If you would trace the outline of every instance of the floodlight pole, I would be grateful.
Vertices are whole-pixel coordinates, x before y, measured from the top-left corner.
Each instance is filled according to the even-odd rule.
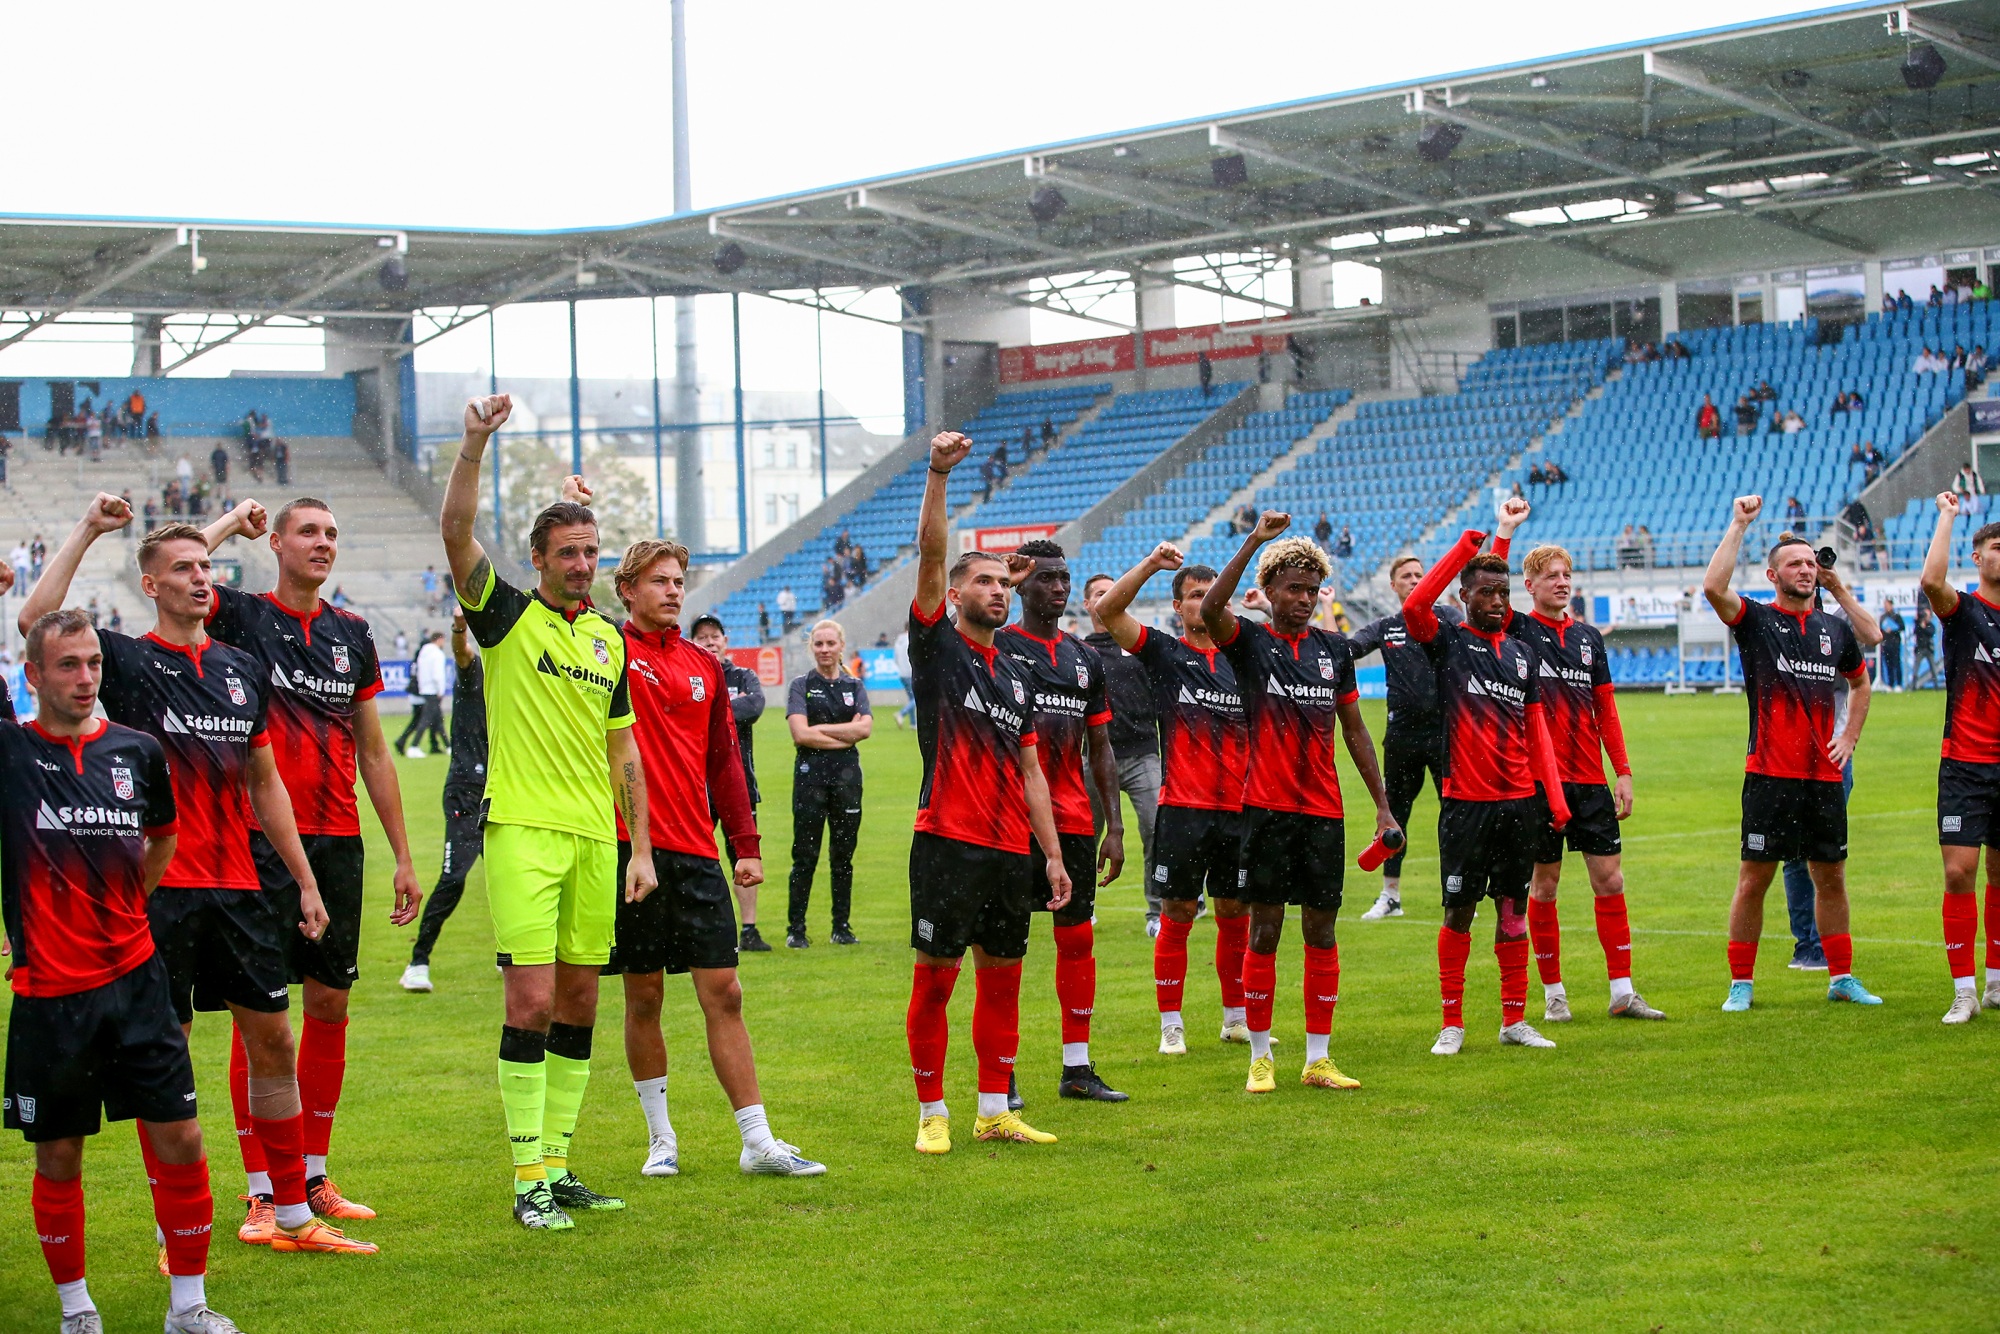
[[[658,300],[654,298],[649,301],[652,356],[652,428],[655,460],[655,489],[656,537],[665,539],[662,429],[659,360]]]
[[[491,438],[494,526],[495,551],[505,550],[502,508],[502,477],[499,439]],[[487,317],[489,325],[489,394],[498,395],[497,368],[497,310],[489,309]]]
[[[568,326],[570,361],[569,390],[571,416],[572,474],[581,475],[583,471],[582,446],[582,434],[580,420],[580,384],[577,327],[577,303],[573,298],[568,304]]]
[[[823,357],[823,313],[817,305],[815,311],[816,359],[819,469],[822,491],[822,503],[826,500],[829,492],[828,481],[827,442],[824,374]]]
[[[706,548],[704,499],[700,479],[703,457],[698,380],[696,306],[693,296],[675,297],[676,355],[675,367],[676,457],[676,539],[695,553]],[[691,209],[691,180],[686,59],[685,0],[670,0],[672,85],[673,208],[676,215]]]
[[[737,491],[737,514],[739,529],[738,555],[746,555],[750,548],[748,525],[747,475],[745,441],[745,416],[741,340],[740,293],[731,292],[734,394],[734,435]]]

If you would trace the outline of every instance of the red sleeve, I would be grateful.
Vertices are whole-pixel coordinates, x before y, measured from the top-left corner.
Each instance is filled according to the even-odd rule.
[[[1631,770],[1622,729],[1622,723],[1615,704],[1615,687],[1609,684],[1600,684],[1594,688],[1594,713],[1605,751],[1609,754],[1615,773],[1621,776],[1630,776]]]
[[[739,755],[735,726],[727,689],[721,685],[719,670],[709,687],[712,702],[707,751],[705,758],[707,784],[722,826],[739,857],[761,857],[760,836],[756,826]]]
[[[1569,823],[1570,815],[1546,719],[1544,705],[1530,702],[1526,707],[1532,765],[1543,788],[1550,807],[1553,827],[1560,831]]]
[[[267,731],[260,730],[250,738],[250,745],[254,748],[267,747],[273,744]]]
[[[142,832],[146,838],[158,839],[177,835],[177,821],[171,821],[161,826],[144,828]]]
[[[1419,642],[1428,643],[1435,639],[1439,625],[1433,609],[1437,600],[1477,552],[1486,534],[1478,530],[1466,529],[1456,545],[1428,572],[1402,605],[1405,623],[1411,637]]]
[[[1104,712],[1090,715],[1086,719],[1087,726],[1092,727],[1107,725],[1112,719],[1112,713],[1108,710]]]
[[[921,608],[913,598],[911,606],[911,615],[921,625],[926,627],[935,626],[945,613],[947,599],[941,598],[937,607],[927,614]]]
[[[1022,733],[1019,740],[1019,745],[1024,748],[1033,748],[1038,746],[1038,734],[1030,729]]]
[[[1511,538],[1502,536],[1494,539],[1491,554],[1504,558],[1509,557],[1511,545]]]
[[[365,701],[373,698],[384,689],[383,683],[378,674],[377,679],[358,690],[355,697],[357,702]]]

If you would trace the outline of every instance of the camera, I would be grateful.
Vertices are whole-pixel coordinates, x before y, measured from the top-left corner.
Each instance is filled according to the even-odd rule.
[[[1831,546],[1821,546],[1816,553],[1816,559],[1819,566],[1824,569],[1832,569],[1836,566],[1838,558],[1836,550]]]

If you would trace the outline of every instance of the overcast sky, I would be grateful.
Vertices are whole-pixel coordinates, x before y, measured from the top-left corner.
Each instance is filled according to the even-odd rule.
[[[85,2],[10,6],[5,94],[14,129],[0,139],[5,211],[540,228],[630,222],[671,212],[669,10],[665,0],[453,3],[412,0],[383,8],[190,1],[117,5]],[[1546,0],[1527,5],[1435,0],[1420,5],[1284,0],[1253,4],[1023,0],[997,5],[881,0],[842,4],[793,0],[688,0],[694,203],[724,204],[1045,142],[1749,20],[1805,8],[1750,0],[1682,0],[1670,6]]]

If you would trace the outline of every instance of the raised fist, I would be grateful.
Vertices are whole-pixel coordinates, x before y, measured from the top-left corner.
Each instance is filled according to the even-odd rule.
[[[1747,526],[1758,518],[1763,505],[1762,497],[1757,495],[1748,495],[1736,498],[1733,504],[1733,518],[1735,522]]]
[[[482,438],[490,437],[511,415],[511,395],[499,394],[473,398],[467,402],[464,417],[464,429],[466,434]]]
[[[91,502],[84,516],[84,522],[95,532],[101,534],[117,531],[130,523],[133,516],[132,506],[121,497],[100,491]]]
[[[564,480],[561,492],[561,499],[565,502],[588,506],[595,494],[581,475],[571,475]]]
[[[1517,527],[1527,519],[1531,511],[1530,503],[1523,497],[1510,496],[1504,500],[1499,512],[1499,522],[1504,526]]]
[[[1291,517],[1288,513],[1267,510],[1262,512],[1252,535],[1260,542],[1269,541],[1285,531],[1291,523]]]
[[[1961,511],[1960,499],[1954,491],[1947,490],[1938,494],[1935,500],[1936,507],[1940,513],[1951,517],[1955,520],[1959,515]]]
[[[1150,561],[1156,568],[1164,570],[1178,570],[1184,563],[1184,553],[1172,542],[1162,542],[1152,551]]]
[[[1012,552],[1005,555],[1004,560],[1006,567],[1009,587],[1018,587],[1033,571],[1035,562],[1033,557],[1017,552]]]
[[[244,536],[254,539],[264,536],[268,530],[269,522],[267,511],[259,502],[253,499],[246,499],[238,504],[233,512],[237,520],[240,533]]]
[[[930,456],[930,467],[939,472],[948,472],[967,457],[972,447],[970,438],[956,431],[946,431],[938,434],[931,443]]]

